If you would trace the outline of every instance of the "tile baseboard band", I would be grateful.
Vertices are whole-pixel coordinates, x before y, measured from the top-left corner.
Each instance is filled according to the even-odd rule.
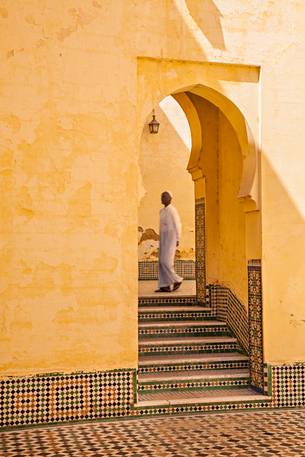
[[[135,369],[125,369],[112,371],[84,373],[44,375],[25,377],[11,377],[0,380],[0,422],[3,429],[36,425],[60,423],[74,421],[95,420],[143,416],[225,411],[236,410],[274,408],[296,408],[305,407],[305,362],[288,365],[265,365],[265,386],[270,396],[270,401],[256,401],[234,402],[234,397],[228,402],[213,404],[196,404],[196,400],[192,403],[176,406],[172,405],[149,408],[136,408],[136,398],[137,378]]]

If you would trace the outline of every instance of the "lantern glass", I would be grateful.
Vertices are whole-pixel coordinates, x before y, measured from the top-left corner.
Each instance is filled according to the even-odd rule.
[[[155,134],[159,133],[158,132],[160,123],[156,120],[156,117],[154,113],[152,116],[153,118],[149,124],[149,129],[150,133]]]

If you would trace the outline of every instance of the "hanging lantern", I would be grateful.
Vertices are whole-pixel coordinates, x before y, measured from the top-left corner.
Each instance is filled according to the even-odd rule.
[[[156,120],[155,112],[153,109],[152,119],[148,125],[149,125],[149,130],[151,134],[157,134],[158,132],[160,123]]]

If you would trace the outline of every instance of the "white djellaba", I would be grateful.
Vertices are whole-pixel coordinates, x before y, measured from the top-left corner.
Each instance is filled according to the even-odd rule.
[[[159,280],[158,284],[160,288],[171,286],[175,283],[181,283],[184,279],[175,273],[174,266],[174,261],[177,243],[180,239],[181,233],[181,223],[179,215],[175,207],[171,204],[168,205],[160,210],[160,225],[159,232],[160,236],[159,249]],[[171,198],[172,194],[168,192]]]

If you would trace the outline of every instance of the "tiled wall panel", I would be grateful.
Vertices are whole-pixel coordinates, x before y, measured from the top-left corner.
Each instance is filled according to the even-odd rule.
[[[218,285],[209,285],[208,287],[210,300],[209,298],[212,314],[216,316],[219,320],[224,320],[237,338],[244,350],[248,353],[249,349],[248,324],[248,318],[246,309],[229,288]]]
[[[158,261],[138,261],[138,274],[139,280],[158,280]],[[175,260],[175,270],[179,276],[183,277],[186,280],[195,280],[195,261],[191,260]]]
[[[248,308],[249,316],[248,320],[249,330],[249,353],[250,369],[251,385],[262,391],[264,390],[264,365],[263,342],[262,304],[262,283],[261,260],[250,260],[248,263]]]
[[[134,384],[135,370],[122,370],[120,371],[112,371],[88,373],[64,374],[10,378],[0,381],[0,427],[7,426],[30,425],[41,423],[62,422],[64,421],[126,416],[134,402]]]
[[[279,408],[298,407],[305,407],[305,362],[292,365],[274,365],[269,367],[269,382],[271,383],[272,403],[273,407]]]
[[[195,200],[195,240],[196,262],[196,281],[197,299],[199,303],[206,303],[206,275],[205,252],[206,247],[205,226],[205,202],[204,198]]]
[[[247,401],[235,404],[232,396],[232,403],[175,405],[138,408],[135,403],[136,381],[135,370],[125,370],[91,373],[83,373],[67,375],[50,375],[16,378],[11,378],[0,381],[0,428],[23,426],[29,426],[37,424],[60,423],[69,421],[103,419],[152,415],[192,413],[235,410],[239,409],[266,408],[305,407],[305,364],[267,366],[268,375],[266,379],[270,384],[269,392],[272,397],[271,401],[261,400]]]

